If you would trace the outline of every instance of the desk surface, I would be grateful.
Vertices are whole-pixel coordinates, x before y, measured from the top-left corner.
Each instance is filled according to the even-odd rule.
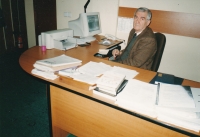
[[[87,84],[72,80],[73,79],[65,78],[61,77],[55,80],[48,80],[38,76],[34,76],[44,80],[51,85],[51,92],[53,93],[50,95],[55,97],[55,99],[52,97],[51,101],[52,105],[52,118],[57,120],[52,120],[54,125],[62,125],[63,127],[58,127],[68,131],[83,136],[82,134],[72,128],[68,127],[62,124],[62,121],[58,122],[56,114],[54,108],[56,108],[53,103],[55,102],[56,98],[63,98],[54,94],[53,90],[55,91],[59,89],[63,89],[58,93],[64,95],[68,93],[61,91],[64,90],[72,92],[75,96],[80,96],[84,99],[88,99],[93,101],[93,105],[96,102],[100,103],[104,108],[107,107],[111,109],[116,109],[118,114],[124,113],[129,115],[132,117],[136,117],[140,119],[145,120],[148,124],[146,125],[153,126],[150,124],[156,125],[152,127],[155,129],[151,132],[158,130],[155,128],[165,128],[167,133],[169,130],[171,135],[185,136],[182,134],[192,135],[196,135],[200,136],[200,133],[195,132],[174,126],[166,124],[155,119],[150,118],[119,107],[112,101],[104,98],[93,95],[92,91],[88,90],[89,85]],[[99,48],[107,48],[104,46],[98,45],[97,41],[93,41],[90,46],[82,47],[77,47],[73,49],[65,51],[62,51],[54,49],[48,50],[43,53],[38,45],[29,49],[22,54],[19,60],[21,66],[25,71],[31,75],[31,71],[36,60],[54,57],[63,54],[77,58],[83,61],[83,64],[87,63],[88,61],[103,62],[112,66],[119,66],[138,71],[140,73],[134,78],[145,82],[149,82],[153,79],[157,72],[154,72],[118,63],[109,61],[101,58],[94,57],[93,55],[97,52]],[[200,88],[200,83],[188,80],[184,80],[182,85],[187,85]],[[93,116],[96,113],[97,113],[95,109]],[[165,132],[162,129],[161,132]],[[140,128],[145,128],[144,126]],[[154,136],[154,133],[151,134]],[[94,122],[92,125],[94,126]],[[93,135],[95,134],[91,133]]]

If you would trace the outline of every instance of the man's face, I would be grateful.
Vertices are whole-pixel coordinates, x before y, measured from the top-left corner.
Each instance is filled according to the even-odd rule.
[[[151,20],[147,20],[147,12],[142,12],[138,11],[133,18],[134,18],[133,27],[134,28],[136,33],[141,32],[143,30],[149,25],[150,21]]]

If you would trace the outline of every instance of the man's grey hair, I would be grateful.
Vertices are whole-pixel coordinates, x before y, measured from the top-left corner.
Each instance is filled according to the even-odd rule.
[[[152,15],[151,11],[147,8],[143,7],[138,8],[135,12],[134,15],[135,16],[137,12],[147,12],[147,20],[151,20]]]

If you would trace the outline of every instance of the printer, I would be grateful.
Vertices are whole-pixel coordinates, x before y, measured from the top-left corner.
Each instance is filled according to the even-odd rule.
[[[65,50],[70,49],[76,47],[77,43],[75,38],[73,38],[73,30],[68,28],[64,28],[66,29],[51,30],[51,31],[42,32],[38,37],[39,46],[46,46],[46,49],[51,49],[53,48],[61,50]]]

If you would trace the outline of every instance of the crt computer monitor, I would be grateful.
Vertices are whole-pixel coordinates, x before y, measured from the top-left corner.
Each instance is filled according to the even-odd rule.
[[[102,32],[101,29],[100,15],[99,12],[90,12],[86,13],[81,13],[79,14],[79,18],[75,20],[69,21],[68,24],[69,28],[73,30],[74,32],[74,36],[77,36],[83,39],[84,39],[85,42],[90,42],[95,40],[95,36],[94,38],[93,36]]]

